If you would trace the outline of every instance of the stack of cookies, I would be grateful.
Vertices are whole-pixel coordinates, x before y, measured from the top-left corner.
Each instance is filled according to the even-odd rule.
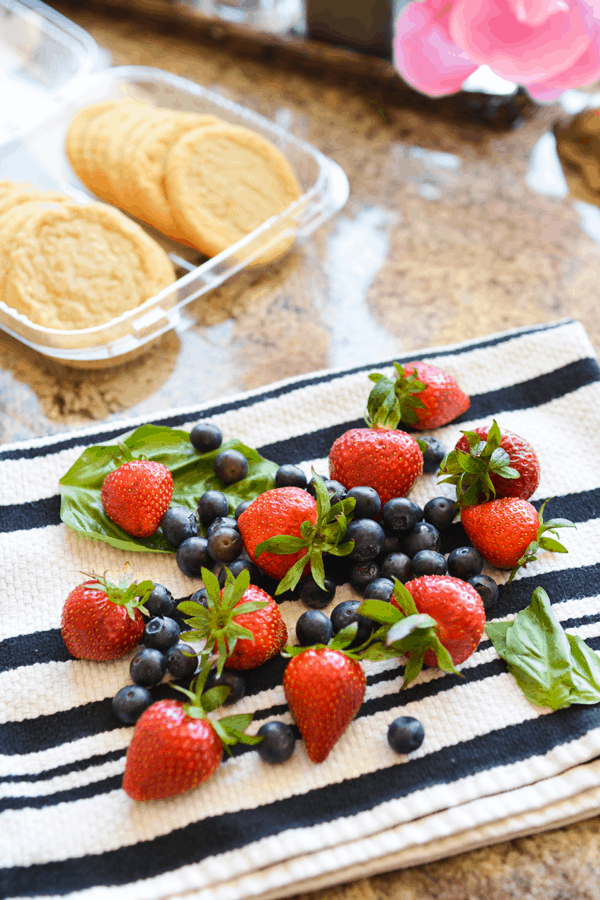
[[[0,298],[35,324],[62,330],[82,329],[106,323],[140,304],[175,281],[174,269],[164,250],[139,226],[120,212],[102,203],[77,204],[69,195],[51,191],[41,191],[28,184],[0,180]]]
[[[95,194],[156,228],[164,234],[209,256],[216,255],[286,208],[301,196],[301,188],[287,159],[273,143],[252,130],[233,125],[215,116],[165,110],[131,100],[108,100],[90,105],[80,110],[71,121],[67,136],[67,155],[80,180]]]

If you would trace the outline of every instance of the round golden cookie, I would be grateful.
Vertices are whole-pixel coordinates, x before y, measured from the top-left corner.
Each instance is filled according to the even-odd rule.
[[[142,214],[141,218],[175,240],[186,240],[186,230],[181,228],[168,199],[164,180],[166,159],[173,144],[189,132],[219,124],[223,121],[216,116],[174,111],[170,117],[156,127],[148,130],[141,137],[131,156],[130,168],[135,175],[137,189],[136,194]]]
[[[45,197],[40,193],[41,199],[30,199],[15,204],[0,212],[0,298],[3,299],[5,294],[7,272],[11,252],[15,244],[19,230],[27,222],[31,216],[43,208],[58,207],[65,202],[72,202],[72,198],[66,195],[47,193]],[[1,207],[3,198],[0,198]]]
[[[73,202],[73,198],[68,195],[61,192],[51,191],[45,191],[27,185],[23,186],[19,184],[19,186],[4,195],[0,195],[0,216],[9,210],[22,204],[34,201],[49,201],[61,203],[69,202]]]
[[[6,288],[6,302],[33,322],[54,329],[82,329],[106,323],[125,312],[138,306],[175,281],[173,268],[165,252],[137,225],[119,211],[100,203],[81,205],[72,203],[34,213],[19,231],[10,254]]]
[[[80,109],[71,119],[66,136],[66,154],[73,169],[83,183],[89,188],[88,181],[90,177],[83,158],[82,152],[84,136],[88,127],[96,117],[112,107],[118,105],[120,101],[113,99],[94,103]]]
[[[166,184],[169,200],[180,225],[198,249],[210,256],[220,253],[273,216],[280,213],[302,194],[294,173],[286,159],[275,145],[263,137],[246,129],[225,124],[189,132],[172,147],[167,161]]]

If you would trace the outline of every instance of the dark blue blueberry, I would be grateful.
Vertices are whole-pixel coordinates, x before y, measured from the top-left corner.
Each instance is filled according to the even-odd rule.
[[[285,761],[290,758],[295,748],[295,738],[292,728],[287,724],[280,722],[269,722],[262,725],[257,734],[264,738],[257,746],[257,750],[262,760],[271,763],[280,763]]]
[[[347,600],[337,605],[333,610],[331,614],[331,623],[335,634],[356,621],[358,627],[356,637],[349,647],[356,647],[367,641],[376,626],[375,622],[356,612],[363,601],[357,600]]]
[[[224,526],[214,531],[208,539],[207,549],[210,556],[217,562],[223,564],[228,564],[238,557],[243,545],[242,536],[237,528]]]
[[[375,489],[367,486],[358,486],[351,489],[347,492],[347,498],[354,498],[356,502],[353,514],[353,520],[364,518],[375,519],[379,514],[381,510],[381,501],[379,495]]]
[[[412,578],[412,568],[410,558],[405,554],[401,552],[396,552],[390,554],[383,559],[381,566],[381,577],[392,580],[396,578],[404,583]]]
[[[198,422],[192,429],[190,433],[190,440],[196,450],[201,453],[209,452],[217,449],[221,446],[222,440],[222,432],[216,425],[206,422]]]
[[[499,591],[497,583],[489,576],[482,574],[478,574],[468,579],[468,583],[478,592],[482,600],[484,608],[486,612],[490,611],[495,605],[498,599]]]
[[[185,539],[198,535],[199,525],[197,514],[185,507],[175,506],[168,508],[161,520],[160,525],[163,534],[168,543],[176,549]]]
[[[176,608],[175,600],[169,590],[160,584],[155,584],[154,587],[147,600],[145,606],[151,616],[171,616]]]
[[[346,489],[340,482],[329,479],[324,479],[324,484],[329,496],[330,504],[333,505],[346,497]],[[306,489],[312,496],[316,498],[316,489],[314,481],[311,480],[307,485]]]
[[[457,548],[450,553],[448,557],[448,574],[454,577],[467,581],[472,577],[481,573],[484,565],[484,560],[481,554],[476,548],[469,546]]]
[[[423,510],[416,504],[405,497],[391,498],[383,507],[382,514],[382,520],[384,527],[393,533],[398,534],[409,532],[423,517]]]
[[[159,683],[165,675],[167,667],[167,661],[165,655],[156,649],[145,647],[136,654],[132,660],[130,666],[130,674],[132,681],[136,684],[147,687],[155,685]]]
[[[439,553],[441,545],[441,539],[438,530],[432,525],[426,522],[418,522],[404,537],[403,542],[404,552],[412,559],[416,553],[422,550],[432,550]]]
[[[307,485],[307,477],[300,467],[289,464],[281,465],[275,474],[275,487],[291,486],[305,489]]]
[[[242,513],[251,505],[253,501],[247,500],[248,501],[243,501],[236,507],[234,515],[235,519],[238,520]]]
[[[227,449],[218,454],[214,461],[214,473],[221,482],[228,485],[239,482],[247,476],[248,472],[248,461],[242,453],[233,449]]]
[[[418,438],[428,444],[427,448],[423,453],[424,466],[422,470],[426,473],[435,473],[439,471],[440,465],[446,454],[446,447],[440,440],[432,436],[419,434]]]
[[[333,626],[328,616],[324,613],[317,609],[309,609],[298,618],[296,625],[296,635],[300,646],[311,646],[315,644],[327,644],[333,635]]]
[[[402,539],[400,535],[395,535],[391,532],[387,532],[384,527],[385,537],[385,541],[381,556],[385,557],[393,553],[402,552]]]
[[[220,677],[216,677],[216,669],[212,669],[207,680],[206,689],[214,687],[228,687],[231,689],[223,705],[229,706],[237,702],[245,695],[246,689],[246,682],[244,676],[236,671],[224,668]]]
[[[401,716],[393,721],[389,727],[387,736],[388,742],[391,748],[398,753],[407,754],[419,748],[423,742],[424,738],[424,729],[420,721],[413,717],[407,716]]]
[[[416,578],[423,576],[434,575],[446,576],[447,570],[447,565],[445,557],[441,554],[437,552],[429,550],[423,550],[416,553],[412,559],[412,564],[413,576]]]
[[[389,603],[393,595],[394,589],[394,582],[388,578],[381,577],[374,580],[367,585],[363,593],[364,599],[374,599]]]
[[[170,648],[166,654],[167,666],[168,672],[176,679],[186,679],[195,674],[198,664],[198,656],[191,646],[183,642],[180,642]]]
[[[207,599],[207,590],[203,587],[193,593],[190,597],[190,601],[199,603],[207,608],[208,608]]]
[[[365,518],[350,522],[347,528],[345,538],[346,541],[354,540],[354,548],[349,555],[350,560],[365,562],[376,558],[382,551],[385,541],[385,534],[382,527],[374,520]]]
[[[209,490],[200,497],[198,505],[198,514],[203,525],[207,527],[218,517],[223,517],[228,515],[229,507],[227,498],[221,491],[213,490]]]
[[[176,552],[176,558],[177,564],[182,573],[189,577],[200,577],[202,567],[210,568],[214,563],[208,552],[208,541],[204,538],[199,536],[186,539],[179,547]]]
[[[308,607],[312,609],[321,609],[328,605],[334,598],[336,591],[336,584],[325,576],[324,580],[325,590],[319,587],[311,573],[301,580],[296,590],[296,597]]]
[[[144,633],[143,640],[144,647],[152,648],[164,653],[175,644],[179,641],[181,630],[178,624],[174,619],[167,617],[154,617],[147,622]]]
[[[367,585],[381,576],[380,568],[376,562],[372,561],[354,563],[350,571],[350,584],[359,591],[362,592]]]
[[[220,516],[213,520],[213,522],[207,527],[206,537],[210,538],[211,534],[219,528],[224,526],[234,528],[239,531],[237,520],[235,517],[227,516]]]
[[[218,580],[220,587],[224,587],[226,580],[227,570],[229,570],[235,579],[245,568],[250,572],[250,582],[255,585],[260,577],[260,573],[258,568],[254,563],[249,560],[238,558],[229,563],[220,570],[218,576]]]
[[[112,711],[116,718],[121,722],[128,725],[133,725],[141,715],[152,703],[152,699],[150,691],[146,688],[139,685],[129,685],[120,689],[112,700]]]
[[[457,514],[457,510],[454,501],[446,497],[441,496],[432,499],[424,506],[424,520],[435,527],[440,532],[449,528]]]

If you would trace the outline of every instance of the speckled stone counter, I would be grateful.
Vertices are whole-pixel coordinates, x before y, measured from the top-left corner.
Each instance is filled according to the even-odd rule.
[[[596,348],[600,349],[600,324],[596,313],[600,266],[600,243],[596,242],[593,209],[576,204],[569,195],[553,149],[552,124],[565,115],[559,107],[546,108],[521,130],[503,135],[390,106],[365,91],[275,67],[257,59],[229,56],[217,44],[197,44],[177,34],[160,34],[144,22],[106,16],[54,2],[54,6],[89,31],[117,65],[130,63],[160,67],[198,82],[273,119],[333,157],[345,169],[351,184],[351,198],[341,213],[290,257],[261,274],[244,274],[192,306],[193,326],[181,334],[171,333],[141,359],[111,369],[81,370],[50,362],[0,332],[0,443],[62,431],[95,420],[109,421],[134,414],[151,417],[156,411],[214,398],[320,368],[364,363],[413,349],[453,342],[503,329],[574,316],[583,322]],[[600,894],[600,821],[594,819],[548,833],[515,840],[438,862],[329,889],[310,896],[322,900],[468,900],[597,898]]]

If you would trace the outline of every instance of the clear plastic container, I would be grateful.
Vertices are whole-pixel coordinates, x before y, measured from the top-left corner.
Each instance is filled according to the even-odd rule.
[[[20,100],[15,110],[0,103],[0,177],[34,182],[44,188],[61,189],[82,203],[95,199],[74,174],[65,154],[65,137],[69,122],[79,108],[106,98],[138,98],[161,108],[216,114],[229,122],[251,128],[277,144],[293,166],[303,192],[298,200],[222,253],[203,262],[198,254],[147,228],[185,273],[166,290],[104,325],[80,330],[55,330],[36,325],[0,300],[0,327],[25,344],[46,355],[74,365],[104,365],[130,356],[172,328],[186,328],[185,305],[214,289],[285,239],[302,240],[339,210],[347,200],[349,188],[345,173],[338,165],[310,145],[265,118],[187,80],[158,69],[133,66],[113,68],[93,73],[99,58],[98,46],[83,30],[38,1],[0,0],[0,78],[3,98],[19,90]]]

